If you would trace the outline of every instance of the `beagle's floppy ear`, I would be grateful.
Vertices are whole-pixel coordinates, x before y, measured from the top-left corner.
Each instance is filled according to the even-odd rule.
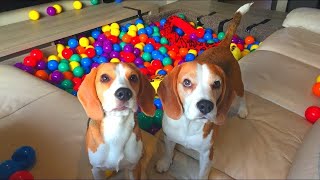
[[[138,96],[137,98],[138,104],[142,112],[148,116],[154,116],[155,112],[154,100],[155,94],[155,90],[147,78],[146,75],[142,74],[138,69],[137,71],[139,72],[140,80],[140,84]]]
[[[181,65],[174,67],[172,71],[166,75],[164,79],[161,82],[157,91],[158,94],[161,100],[164,111],[169,117],[175,120],[177,120],[181,117],[183,110],[182,106],[177,89],[177,81],[180,70],[182,65]]]
[[[216,106],[217,104],[218,110],[219,108],[223,103],[224,99],[225,101],[226,92],[227,82],[228,84],[227,79],[225,73],[222,68],[218,67],[220,66],[215,65],[216,70],[217,74],[221,77],[222,82],[220,83],[222,84],[221,89],[222,87],[221,92],[221,94],[217,101]]]
[[[97,68],[93,68],[90,73],[86,76],[84,80],[81,84],[79,88],[77,96],[85,111],[88,117],[89,117],[94,120],[102,120],[104,116],[104,114],[101,103],[100,102],[97,95],[95,81],[97,72]]]

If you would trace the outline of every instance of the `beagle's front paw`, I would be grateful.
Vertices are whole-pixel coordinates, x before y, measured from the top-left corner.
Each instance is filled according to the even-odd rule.
[[[162,173],[168,171],[169,168],[172,162],[172,160],[170,160],[167,158],[163,158],[159,160],[156,165],[156,170],[160,173]]]
[[[245,119],[248,115],[248,110],[246,106],[247,105],[241,105],[239,108],[238,112],[238,116],[243,119]]]

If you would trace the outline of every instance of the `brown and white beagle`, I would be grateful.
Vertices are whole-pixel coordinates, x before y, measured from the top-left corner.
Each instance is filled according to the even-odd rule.
[[[234,35],[243,15],[249,10],[252,3],[248,3],[238,9],[228,27],[225,38],[218,46],[210,48],[197,57],[195,61],[184,63],[174,68],[164,79],[161,83],[157,91],[162,103],[164,111],[164,115],[162,125],[164,133],[165,149],[165,153],[162,158],[158,161],[156,167],[158,172],[164,172],[168,170],[172,161],[174,149],[176,143],[195,150],[199,152],[199,173],[195,179],[208,179],[210,169],[213,156],[213,145],[214,139],[217,134],[218,126],[224,123],[226,116],[235,97],[238,96],[240,101],[240,107],[238,113],[241,118],[245,118],[248,113],[244,96],[244,88],[239,65],[230,51],[230,45],[233,34]]]
[[[139,107],[146,115],[153,116],[155,112],[153,101],[155,94],[154,88],[150,84],[146,76],[142,74],[134,65],[126,63],[105,63],[94,69],[87,75],[79,88],[78,94],[78,98],[87,114],[91,119],[86,134],[86,143],[89,159],[92,166],[92,171],[94,179],[104,179],[106,170],[118,170],[123,169],[128,170],[130,179],[140,179],[141,173],[140,162],[143,152],[143,145],[139,128],[135,113]]]

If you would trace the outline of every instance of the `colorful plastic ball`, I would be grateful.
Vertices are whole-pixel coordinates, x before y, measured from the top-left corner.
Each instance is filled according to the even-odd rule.
[[[131,25],[128,27],[128,31],[133,31],[137,32],[138,30],[136,26],[135,25]]]
[[[195,55],[190,53],[188,53],[185,57],[185,61],[187,62],[192,61],[195,59]]]
[[[190,34],[189,38],[194,41],[198,39],[197,35],[195,33],[191,33],[193,34]]]
[[[160,25],[163,26],[165,25],[166,21],[166,19],[164,18],[160,20]]]
[[[69,59],[73,54],[73,51],[71,49],[67,48],[66,48],[62,51],[62,55],[65,59]]]
[[[180,48],[179,50],[179,54],[184,57],[185,56],[187,55],[188,51],[188,49],[186,48]]]
[[[78,39],[72,38],[71,37],[68,41],[68,46],[71,48],[76,48],[79,44],[77,40]]]
[[[65,59],[61,59],[60,62],[61,63],[67,63],[68,65],[69,61]]]
[[[75,77],[82,77],[84,73],[84,71],[82,67],[78,66],[79,67],[74,68],[73,73]]]
[[[155,98],[154,100],[154,104],[156,107],[156,109],[162,109],[162,104],[160,99],[159,98]]]
[[[33,10],[29,11],[29,12],[28,16],[29,14],[29,19],[32,20],[38,20],[40,17],[40,13],[38,11]]]
[[[210,40],[213,39],[212,33],[205,33],[203,38],[206,40]]]
[[[119,63],[121,61],[117,58],[113,58],[109,61],[112,63]]]
[[[151,128],[152,124],[152,118],[148,116],[147,117],[144,113],[140,112],[138,114],[138,123],[140,128],[144,130],[147,130]]]
[[[45,70],[47,66],[46,62],[44,61],[38,61],[36,67],[38,70]]]
[[[47,68],[51,71],[54,71],[58,69],[58,67],[59,63],[57,61],[53,60],[51,62],[50,60],[47,64]]]
[[[73,76],[74,77],[72,73],[73,72],[67,71],[65,72],[63,72],[64,79],[67,79],[72,80]]]
[[[149,61],[147,62],[151,61],[152,57],[150,53],[149,52],[145,52],[142,54],[142,59],[145,61]]]
[[[305,116],[308,121],[313,124],[314,123],[320,118],[320,108],[316,106],[311,106],[307,108],[305,112]]]
[[[59,71],[55,70],[57,71],[52,72],[50,76],[51,77],[51,81],[56,84],[58,84],[64,79],[64,75]]]
[[[161,69],[157,71],[156,74],[159,75],[166,75],[168,73],[164,70]]]
[[[34,68],[29,66],[22,66],[21,69],[26,72],[30,74],[33,74],[34,72]]]
[[[191,49],[187,52],[196,56],[198,55],[196,54],[198,54],[196,50],[192,49]]]
[[[14,64],[15,67],[21,69],[24,65],[22,64],[24,63],[18,62]]]
[[[34,67],[37,65],[37,59],[36,61],[35,57],[30,56],[26,56],[24,59],[23,63],[25,66]]]
[[[163,111],[160,109],[156,109],[155,114],[153,118],[153,123],[156,127],[161,128],[162,126]]]
[[[90,0],[90,1],[92,5],[96,5],[99,4],[99,0]]]
[[[90,58],[85,58],[81,59],[81,66],[86,67],[90,67],[92,64],[92,62]]]
[[[118,37],[120,34],[120,30],[116,28],[112,28],[110,34],[111,32],[111,35]]]
[[[113,44],[113,50],[119,52],[122,50],[121,46],[118,44]]]
[[[126,44],[123,49],[124,52],[131,52],[129,53],[133,52],[134,48],[131,44]]]
[[[312,91],[315,96],[320,97],[320,82],[318,82],[314,84],[312,88]]]
[[[60,87],[63,89],[69,89],[73,88],[73,82],[70,80],[66,79],[64,80],[60,83]]]
[[[69,71],[70,69],[69,64],[67,63],[59,63],[58,68],[59,71],[62,72]]]
[[[111,29],[110,25],[104,25],[104,27],[103,25],[101,29],[102,31],[103,32],[111,31]]]
[[[144,62],[142,58],[141,57],[137,57],[134,61],[134,64],[137,66],[143,65]]]
[[[62,11],[62,6],[58,5],[60,4],[54,4],[56,5],[51,6],[55,8],[57,14],[60,14]]]
[[[133,48],[133,53],[136,57],[140,56],[141,52],[140,49],[136,48]]]
[[[62,53],[63,49],[65,49],[65,46],[62,44],[57,44],[56,47],[56,49],[58,53]]]
[[[244,49],[244,45],[239,43],[238,42],[237,46],[240,50],[241,51],[245,50]]]
[[[172,63],[172,59],[169,57],[165,57],[162,61],[163,66],[171,65]]]
[[[47,81],[49,76],[47,72],[44,70],[37,70],[34,75],[39,78],[43,80]]]
[[[84,37],[83,37],[79,39],[79,45],[83,47],[85,47],[89,46],[90,43],[88,38]]]
[[[122,38],[121,38],[123,42],[128,43],[130,43],[132,38],[130,35],[126,34],[125,35],[124,34]]]
[[[12,174],[9,178],[9,180],[32,180],[34,179],[33,175],[28,171],[24,170],[22,171],[18,171]]]
[[[22,170],[22,168],[18,162],[11,160],[5,160],[7,161],[3,161],[0,165],[0,178],[3,179],[9,179],[10,176],[16,172]]]
[[[53,16],[57,14],[56,9],[54,7],[50,6],[46,9],[46,11],[49,16]]]
[[[244,49],[241,53],[242,57],[243,57],[250,53],[250,51],[248,49]]]
[[[114,23],[111,24],[111,29],[119,29],[120,28],[119,24],[114,22]]]
[[[76,67],[80,66],[79,62],[75,61],[73,61],[69,63],[71,70],[73,71]]]
[[[128,35],[132,37],[136,37],[137,36],[137,32],[132,30],[129,30],[127,33]]]
[[[93,58],[96,54],[96,51],[92,48],[88,48],[88,50],[87,48],[85,53],[89,58]]]
[[[254,44],[250,47],[250,51],[255,51],[258,47],[259,49],[259,45]]]
[[[320,75],[318,75],[316,79],[317,84],[319,81],[320,83]]]
[[[146,30],[148,35],[154,34],[153,33],[153,28],[152,28],[148,26],[148,27],[145,28],[145,30]]]
[[[144,51],[145,52],[150,53],[155,50],[154,49],[154,48],[152,44],[146,44],[143,49]]]
[[[43,54],[41,50],[37,49],[33,49],[30,53],[30,56],[34,58],[36,58],[34,59],[38,61],[41,60],[43,58]]]
[[[95,39],[97,39],[101,33],[99,32],[101,31],[95,30],[91,32],[91,36]]]
[[[245,39],[245,44],[250,45],[248,44],[253,44],[255,41],[254,37],[252,36],[247,36]]]
[[[147,34],[147,31],[143,28],[142,28],[138,30],[138,35],[145,34]]]
[[[223,32],[219,32],[218,35],[218,37],[217,37],[219,40],[223,40],[225,36],[225,33]]]
[[[135,22],[135,24],[143,24],[145,22],[141,19],[137,19]]]
[[[79,1],[74,1],[73,4],[74,9],[78,10],[82,9],[82,3]]]
[[[159,60],[153,60],[151,63],[151,67],[152,65],[154,69],[155,68],[157,70],[162,68],[162,62]]]
[[[81,60],[81,58],[79,54],[73,54],[70,58],[69,60],[71,61],[75,61],[80,62]]]
[[[108,59],[106,57],[102,56],[101,55],[98,59],[97,63],[101,64],[104,63],[108,62]]]
[[[164,44],[168,44],[168,40],[164,37],[161,37],[160,43],[164,45]]]

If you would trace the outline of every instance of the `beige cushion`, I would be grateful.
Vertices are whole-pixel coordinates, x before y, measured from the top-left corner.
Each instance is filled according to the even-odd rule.
[[[315,8],[311,8],[303,7],[302,8],[298,8],[291,11],[286,17],[283,23],[283,26],[286,27],[298,27],[303,28],[307,30],[312,31],[316,33],[320,34],[320,10]]]
[[[262,43],[258,50],[265,50],[272,51],[277,53],[282,54],[296,60],[315,67],[320,69],[319,53],[320,51],[320,34],[319,34],[300,28],[288,27],[290,28],[284,28],[275,32],[265,40]],[[290,67],[290,64],[286,65]]]

